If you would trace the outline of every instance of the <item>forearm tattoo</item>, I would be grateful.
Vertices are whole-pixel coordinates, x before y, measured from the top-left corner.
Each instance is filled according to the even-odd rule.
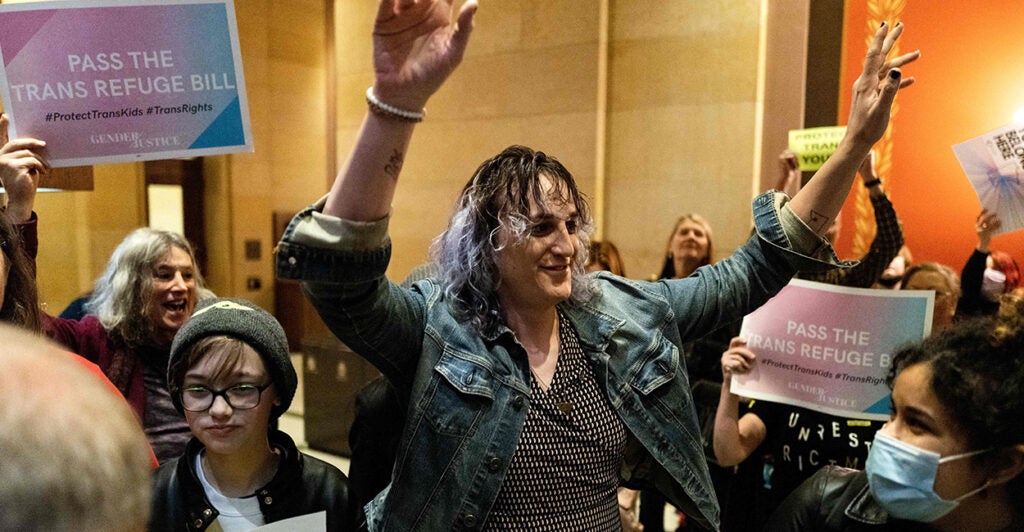
[[[404,155],[399,149],[394,149],[393,152],[384,168],[385,173],[393,178],[397,178],[401,170],[404,160]]]
[[[816,211],[812,210],[808,222],[808,226],[814,231],[819,233],[828,228],[831,223],[831,221],[829,217]]]

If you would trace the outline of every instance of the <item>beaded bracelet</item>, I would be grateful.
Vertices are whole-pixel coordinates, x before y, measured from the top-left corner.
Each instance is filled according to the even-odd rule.
[[[882,183],[881,179],[880,178],[876,178],[871,180],[870,180],[863,183],[865,187],[870,189],[871,188]]]
[[[410,111],[389,105],[377,99],[373,92],[372,86],[366,90],[366,98],[369,108],[373,113],[386,118],[401,121],[416,123],[423,121],[425,114],[425,109],[418,112]]]

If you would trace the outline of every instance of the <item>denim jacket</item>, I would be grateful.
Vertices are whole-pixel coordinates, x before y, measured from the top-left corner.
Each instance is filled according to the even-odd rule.
[[[376,222],[352,222],[321,214],[322,201],[294,217],[278,246],[276,264],[279,277],[299,280],[325,322],[342,341],[381,370],[409,400],[407,418],[390,486],[365,506],[369,530],[477,530],[483,526],[500,489],[518,443],[531,400],[530,373],[526,353],[508,327],[486,337],[453,317],[442,286],[435,280],[422,280],[406,290],[384,278],[391,251],[386,232],[387,219]],[[753,201],[757,234],[730,258],[702,268],[686,279],[640,282],[602,273],[591,274],[596,294],[584,304],[563,303],[558,306],[573,325],[611,405],[627,428],[629,436],[620,475],[625,485],[655,487],[690,518],[711,529],[718,529],[719,512],[705,461],[681,349],[682,344],[743,316],[780,291],[798,269],[816,270],[841,265],[829,245],[806,228],[784,205],[788,197],[767,192]]]

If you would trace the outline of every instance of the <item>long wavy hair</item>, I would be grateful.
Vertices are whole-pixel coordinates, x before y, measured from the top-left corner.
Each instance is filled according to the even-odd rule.
[[[501,282],[497,267],[497,255],[503,250],[499,236],[504,229],[516,242],[527,238],[532,204],[542,206],[558,200],[576,208],[580,222],[577,231],[579,244],[572,262],[572,287],[570,301],[578,304],[592,297],[593,288],[584,273],[593,226],[587,201],[579,191],[571,174],[560,162],[544,153],[514,144],[480,165],[462,191],[447,229],[433,242],[433,254],[442,271],[446,297],[450,299],[456,319],[470,323],[481,333],[491,333],[502,320],[497,292]],[[553,188],[546,191],[542,186],[542,175],[550,179]]]
[[[666,245],[666,256],[659,279],[673,279],[676,275],[674,261],[671,250],[672,241],[680,225],[687,221],[691,221],[699,225],[704,229],[708,243],[706,256],[702,259],[698,267],[711,264],[713,253],[713,247],[712,230],[709,222],[701,215],[694,213],[688,213],[679,217],[673,226]]]
[[[140,228],[131,232],[115,249],[102,275],[97,279],[93,293],[86,305],[86,310],[96,316],[113,339],[128,347],[136,347],[152,343],[156,333],[156,326],[150,318],[153,304],[154,280],[154,269],[159,260],[174,248],[178,248],[187,253],[193,265],[197,301],[213,295],[205,288],[205,282],[199,271],[191,244],[180,234],[170,231],[147,228]]]
[[[0,246],[7,264],[7,281],[4,287],[2,306],[0,304],[0,321],[10,323],[35,332],[42,331],[42,321],[38,301],[38,292],[31,260],[24,251],[19,232],[14,224],[5,216],[0,213]]]

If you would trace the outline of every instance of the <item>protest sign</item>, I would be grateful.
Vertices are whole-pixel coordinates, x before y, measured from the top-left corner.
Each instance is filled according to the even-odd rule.
[[[788,134],[788,148],[798,154],[799,171],[813,171],[819,169],[837,148],[846,131],[846,126],[838,126],[834,127],[823,127],[795,130],[790,130]]]
[[[0,5],[0,84],[6,113],[11,117],[11,136],[35,137],[47,141],[51,164],[56,167],[209,155],[253,150],[233,1],[229,0],[71,0],[67,1]]]
[[[751,373],[733,376],[731,391],[737,395],[809,408],[838,416],[865,419],[887,419],[890,412],[890,391],[885,381],[895,350],[901,345],[924,338],[930,332],[934,297],[933,291],[859,289],[798,280],[794,280],[769,302],[744,318],[740,334],[757,357]]]
[[[955,145],[952,148],[979,199],[983,208],[998,215],[1002,225],[993,234],[1007,233],[1024,227],[1024,187],[1021,182],[1024,178],[1024,127],[1014,126],[1007,126]]]

